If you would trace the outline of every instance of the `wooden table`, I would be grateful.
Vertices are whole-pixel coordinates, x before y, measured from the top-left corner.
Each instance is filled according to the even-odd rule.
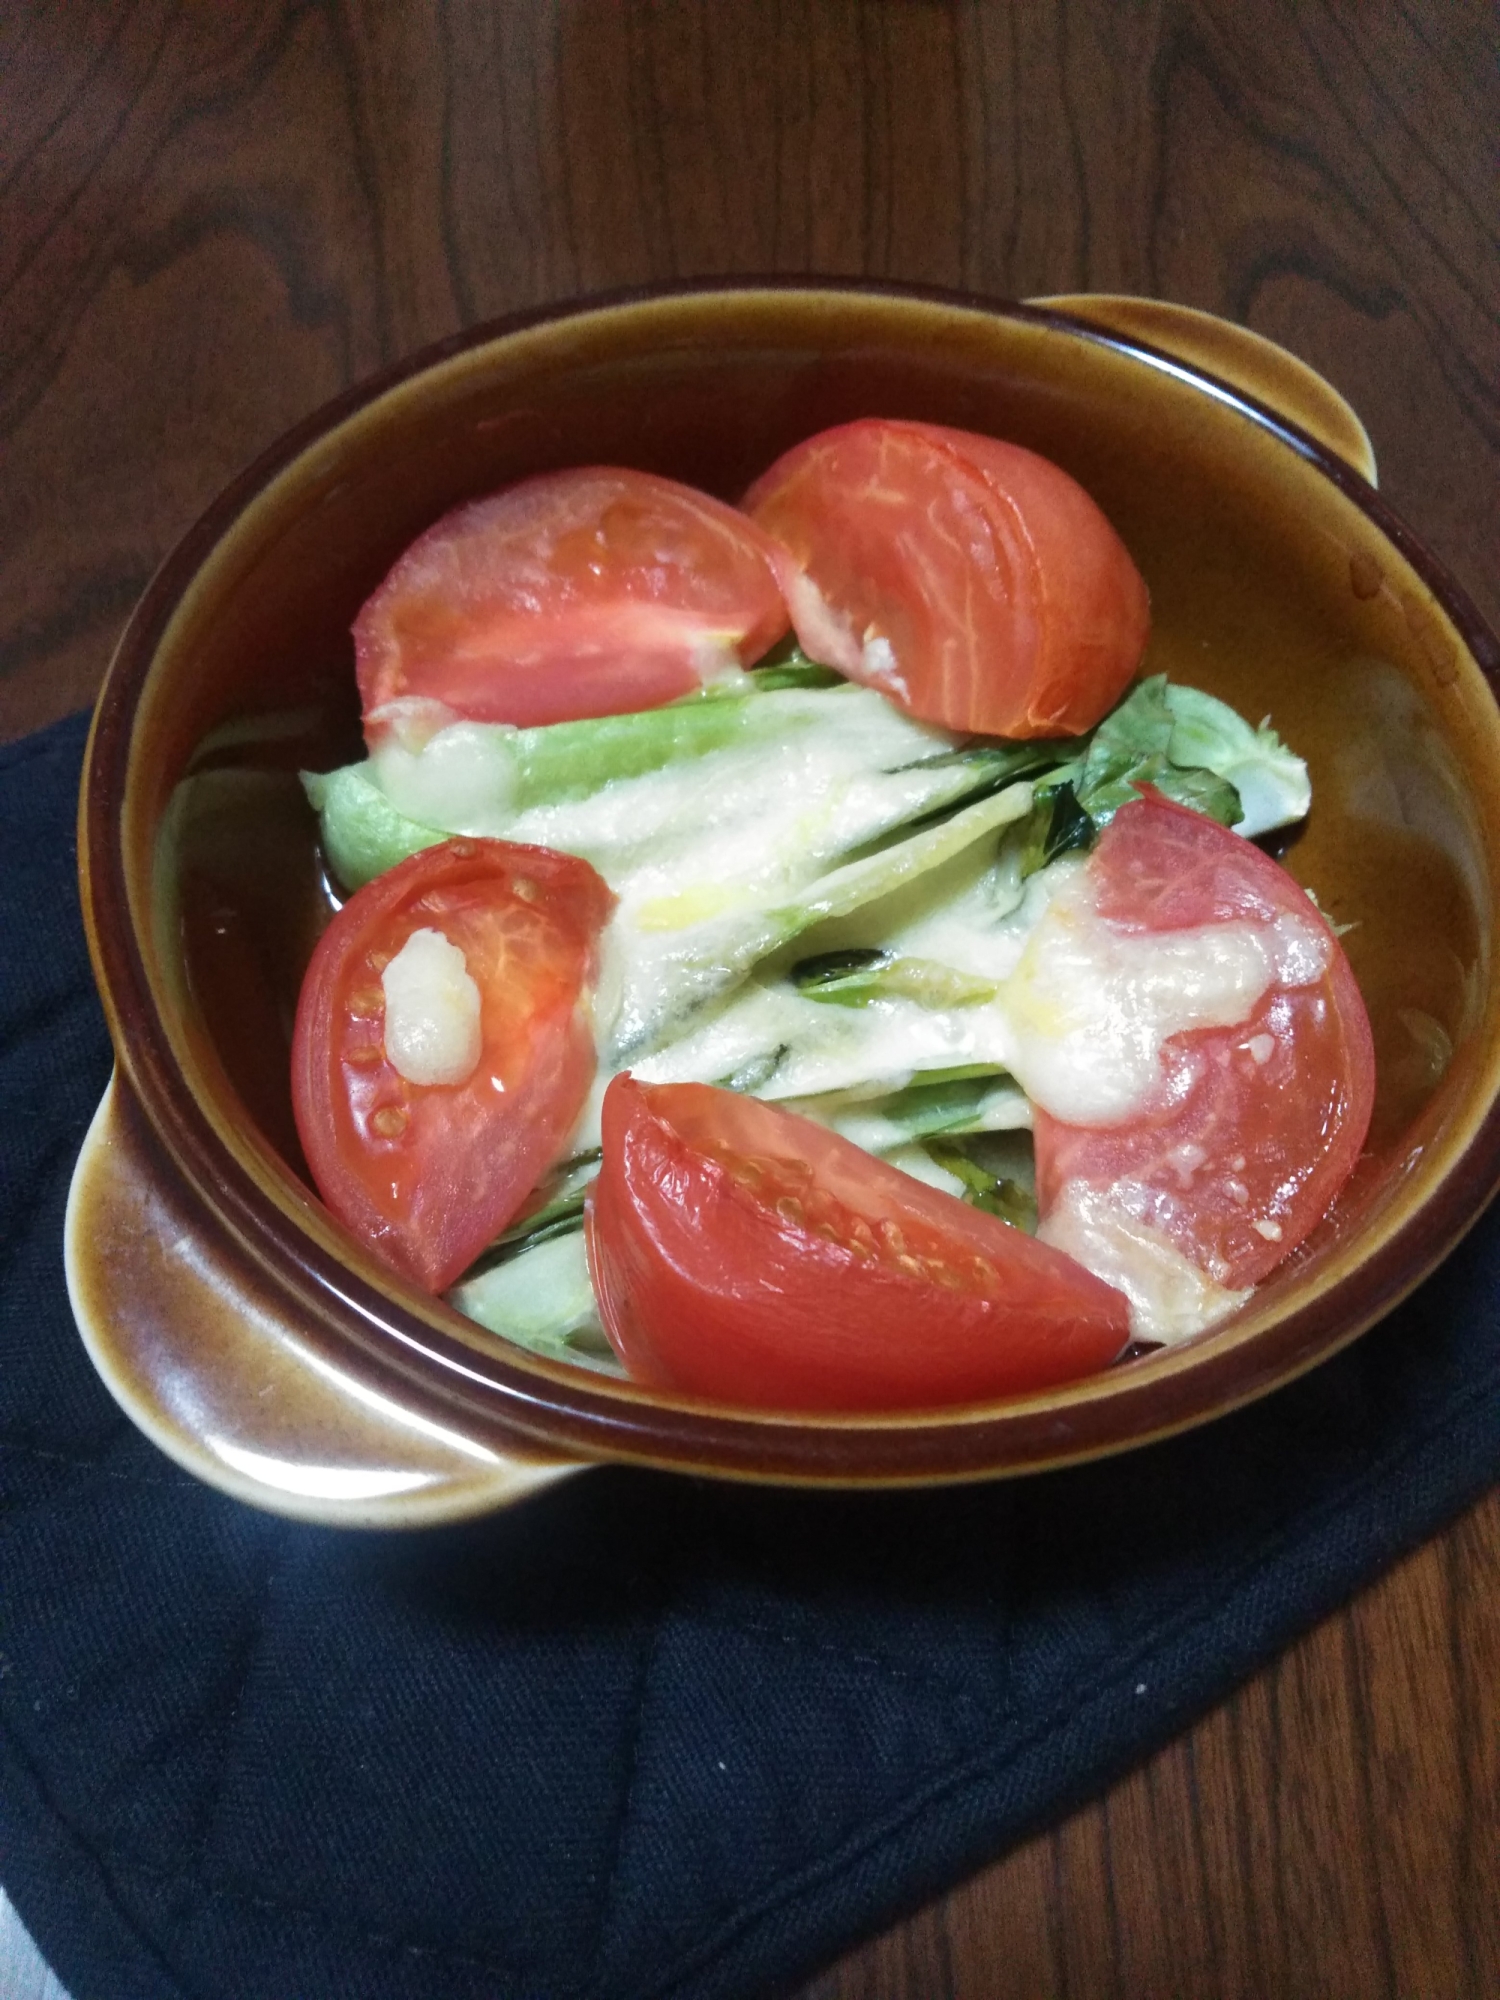
[[[0,13],[0,727],[12,735],[90,700],[123,617],[161,555],[227,478],[294,419],[379,364],[468,322],[584,291],[680,276],[783,271],[892,276],[1015,297],[1094,288],[1156,294],[1228,314],[1285,343],[1326,373],[1365,415],[1394,506],[1418,523],[1493,621],[1500,620],[1499,20],[1489,0],[1013,0],[779,0],[622,4],[622,0],[353,0],[337,5],[12,0]],[[1098,1802],[824,1974],[803,2000],[1003,2000],[1003,1996],[1487,1996],[1500,1992],[1500,1499],[1490,1499]]]

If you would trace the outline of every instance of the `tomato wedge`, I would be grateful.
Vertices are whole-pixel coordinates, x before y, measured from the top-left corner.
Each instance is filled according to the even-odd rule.
[[[819,434],[786,453],[751,487],[742,505],[782,549],[778,573],[801,645],[812,657],[880,689],[912,715],[954,730],[1019,737],[1076,734],[1092,726],[1117,700],[1140,664],[1150,626],[1147,588],[1118,535],[1086,491],[1057,465],[1019,446],[933,424],[866,418]]]
[[[1374,1102],[1375,1066],[1368,1015],[1340,942],[1297,881],[1260,849],[1212,821],[1153,793],[1120,809],[1087,862],[1097,915],[1120,936],[1168,936],[1231,923],[1269,926],[1288,916],[1314,941],[1303,978],[1275,978],[1244,1021],[1174,1034],[1162,1045],[1160,1081],[1144,1107],[1117,1124],[1071,1125],[1038,1108],[1034,1127],[1043,1232],[1083,1256],[1081,1240],[1057,1215],[1106,1214],[1163,1238],[1219,1287],[1255,1285],[1301,1243],[1324,1215],[1361,1154]]]
[[[301,990],[293,1040],[293,1102],[299,1135],[317,1187],[333,1213],[389,1265],[435,1293],[452,1283],[512,1218],[561,1147],[581,1109],[596,1067],[585,997],[595,970],[597,938],[613,907],[613,895],[588,863],[548,849],[465,838],[424,850],[363,887],[336,916],[314,951]],[[385,970],[419,930],[433,933],[463,953],[463,969],[477,989],[478,1017],[472,1070],[452,1082],[413,1082],[391,1059]]]
[[[611,1081],[603,1106],[603,1164],[587,1216],[589,1260],[603,1325],[626,1366],[638,1380],[744,1406],[793,1410],[863,1410],[928,1406],[1013,1395],[1073,1379],[1109,1365],[1128,1340],[1127,1301],[1067,1258],[956,1198],[923,1185],[799,1115],[725,1090],[697,1084],[642,1086],[625,1074]]]
[[[393,702],[434,701],[463,719],[530,726],[654,707],[690,692],[727,666],[752,664],[788,627],[786,609],[773,571],[769,541],[743,514],[711,496],[662,477],[630,469],[594,466],[539,475],[446,514],[407,549],[359,613],[353,629],[367,733],[379,730],[383,713]]]

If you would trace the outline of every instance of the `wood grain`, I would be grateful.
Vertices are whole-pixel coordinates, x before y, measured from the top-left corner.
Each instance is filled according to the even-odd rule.
[[[277,5],[276,0],[13,0],[0,22],[0,728],[14,734],[89,700],[127,610],[163,553],[228,477],[297,417],[383,361],[473,321],[584,291],[681,276],[782,271],[884,275],[1016,296],[1099,287],[1152,293],[1226,313],[1285,343],[1328,375],[1366,416],[1393,504],[1417,523],[1493,620],[1500,612],[1494,497],[1500,465],[1500,288],[1497,17],[1488,0],[1133,0],[961,0],[359,1]],[[1491,1499],[1107,1796],[814,1982],[804,2000],[1007,2000],[1011,1995],[1486,1996],[1500,1991],[1500,1502]]]

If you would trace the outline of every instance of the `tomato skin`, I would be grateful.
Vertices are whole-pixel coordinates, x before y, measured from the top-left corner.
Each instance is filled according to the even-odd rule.
[[[463,719],[529,726],[653,707],[695,690],[715,665],[752,664],[788,627],[767,539],[736,508],[656,474],[597,466],[539,475],[447,513],[408,548],[358,614],[354,627],[358,680],[368,731],[387,703],[417,699],[439,702]]]
[[[298,1132],[318,1190],[336,1217],[391,1267],[434,1293],[451,1284],[510,1221],[558,1151],[581,1110],[595,1070],[594,1043],[582,1001],[595,971],[597,938],[613,907],[614,896],[588,863],[550,850],[491,840],[462,839],[424,850],[366,885],[338,912],[313,953],[301,991],[293,1038],[293,1100]],[[385,1056],[382,969],[415,930],[435,926],[462,950],[481,997],[481,1054],[472,1076],[458,1085],[408,1083]]]
[[[1194,1030],[1170,1037],[1163,1048],[1163,1082],[1146,1110],[1118,1126],[1069,1126],[1037,1109],[1034,1122],[1039,1202],[1044,1220],[1069,1187],[1110,1188],[1125,1213],[1165,1235],[1182,1254],[1226,1289],[1255,1285],[1314,1229],[1355,1166],[1369,1126],[1375,1086],[1373,1043],[1363,1000],[1339,941],[1296,880],[1254,845],[1204,817],[1153,793],[1120,809],[1091,855],[1098,915],[1121,930],[1158,933],[1238,920],[1269,924],[1289,913],[1322,935],[1329,957],[1315,984],[1271,987],[1247,1020],[1233,1027]]]
[[[864,418],[819,434],[786,453],[749,490],[742,505],[783,549],[779,577],[804,651],[855,679],[876,685],[912,715],[954,730],[1023,738],[1082,733],[1120,697],[1141,662],[1150,626],[1146,586],[1118,535],[1091,497],[1061,468],[1022,447],[935,424]],[[864,649],[868,635],[887,640],[894,658],[895,680]]]
[[[748,1407],[849,1411],[931,1406],[1015,1395],[1071,1380],[1106,1367],[1129,1340],[1125,1298],[1062,1255],[946,1193],[926,1187],[804,1118],[758,1100],[700,1084],[642,1086],[625,1074],[611,1081],[603,1106],[603,1165],[586,1214],[590,1265],[604,1327],[629,1371],[640,1381]]]

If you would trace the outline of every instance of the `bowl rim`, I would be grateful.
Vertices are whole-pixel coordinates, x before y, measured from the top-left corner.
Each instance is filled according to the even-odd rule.
[[[743,1410],[672,1396],[547,1362],[522,1351],[480,1354],[453,1309],[414,1292],[352,1243],[340,1252],[331,1218],[325,1231],[300,1225],[222,1140],[174,1054],[134,923],[121,827],[133,757],[136,711],[164,634],[205,561],[260,495],[309,448],[401,384],[488,345],[534,329],[670,301],[770,295],[906,302],[1044,327],[1170,375],[1249,419],[1333,483],[1417,574],[1454,627],[1500,711],[1500,644],[1458,582],[1355,469],[1267,403],[1150,343],[1052,308],[927,285],[808,276],[693,280],[593,293],[501,316],[429,344],[336,395],[271,443],[212,501],[161,564],[127,623],[105,677],[86,753],[79,809],[79,873],[88,942],[120,1072],[211,1226],[226,1227],[274,1285],[343,1355],[445,1400],[487,1441],[737,1476],[819,1484],[988,1477],[1134,1447],[1224,1413],[1302,1372],[1355,1338],[1420,1283],[1477,1218],[1500,1182],[1500,1101],[1491,1099],[1441,1184],[1338,1284],[1338,1313],[1319,1295],[1283,1314],[1242,1345],[1176,1350],[1084,1382],[1002,1403],[842,1417]]]

